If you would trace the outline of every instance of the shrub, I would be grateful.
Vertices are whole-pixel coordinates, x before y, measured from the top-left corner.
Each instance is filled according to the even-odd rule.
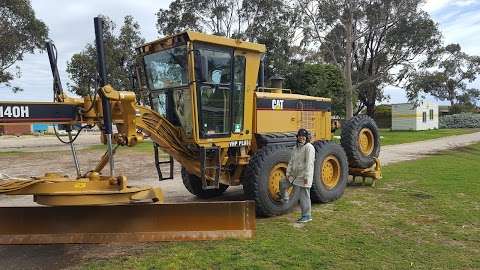
[[[345,115],[345,107],[344,90],[345,82],[341,71],[335,65],[325,64],[309,64],[299,63],[295,65],[292,65],[290,74],[287,75],[286,80],[286,87],[291,89],[295,92],[293,93],[322,97],[332,98],[332,108],[333,114],[341,117]]]
[[[439,119],[439,128],[480,128],[480,114],[467,113],[463,113],[461,114],[457,114],[444,116]]]

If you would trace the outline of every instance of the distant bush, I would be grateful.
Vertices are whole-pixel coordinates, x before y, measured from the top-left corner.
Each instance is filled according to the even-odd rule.
[[[391,105],[378,105],[375,110],[374,117],[375,122],[376,122],[378,127],[381,128],[391,128],[392,118],[392,109]]]
[[[464,113],[460,114],[457,114],[444,116],[439,119],[439,128],[480,128],[480,114]]]

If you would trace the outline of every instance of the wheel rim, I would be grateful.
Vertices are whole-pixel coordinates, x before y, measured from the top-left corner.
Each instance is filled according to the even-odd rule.
[[[322,177],[321,179],[324,185],[327,189],[332,189],[338,184],[340,177],[340,163],[338,159],[334,156],[330,155],[326,157],[322,163],[321,174],[322,172]]]
[[[284,163],[280,163],[276,165],[275,165],[270,172],[268,183],[269,196],[274,200],[276,201],[280,201],[280,195],[279,197],[280,189],[280,181],[285,178],[286,174],[286,171],[288,164]],[[291,186],[287,191],[290,196],[291,193],[293,188]]]
[[[358,141],[359,148],[361,153],[366,156],[370,155],[373,151],[374,147],[374,137],[373,133],[370,129],[366,128],[362,128],[359,134]]]

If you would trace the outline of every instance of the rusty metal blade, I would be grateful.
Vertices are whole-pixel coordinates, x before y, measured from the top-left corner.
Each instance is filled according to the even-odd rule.
[[[44,244],[67,243],[97,243],[130,242],[174,241],[191,240],[212,240],[230,238],[254,238],[256,226],[254,201],[236,201],[234,202],[210,202],[171,204],[143,204],[99,206],[71,206],[49,207],[0,207],[0,244]]]

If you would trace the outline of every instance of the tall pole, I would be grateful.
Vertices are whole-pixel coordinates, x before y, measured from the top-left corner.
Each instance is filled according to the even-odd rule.
[[[97,62],[97,69],[99,76],[99,80],[100,87],[104,87],[107,83],[107,71],[106,65],[104,44],[103,37],[103,19],[100,17],[94,17],[94,23],[96,40]],[[113,146],[112,148],[112,124],[111,107],[108,98],[103,91],[98,91],[102,102],[103,118],[103,122],[104,133],[106,137],[110,167],[110,176],[114,176]]]
[[[346,20],[344,24],[346,36],[345,59],[344,73],[346,81],[345,93],[346,101],[346,120],[352,119],[353,115],[353,107],[352,98],[353,92],[352,87],[353,89],[352,82],[352,44],[353,40],[352,33],[353,19],[351,7],[347,5],[345,9],[346,14]]]

